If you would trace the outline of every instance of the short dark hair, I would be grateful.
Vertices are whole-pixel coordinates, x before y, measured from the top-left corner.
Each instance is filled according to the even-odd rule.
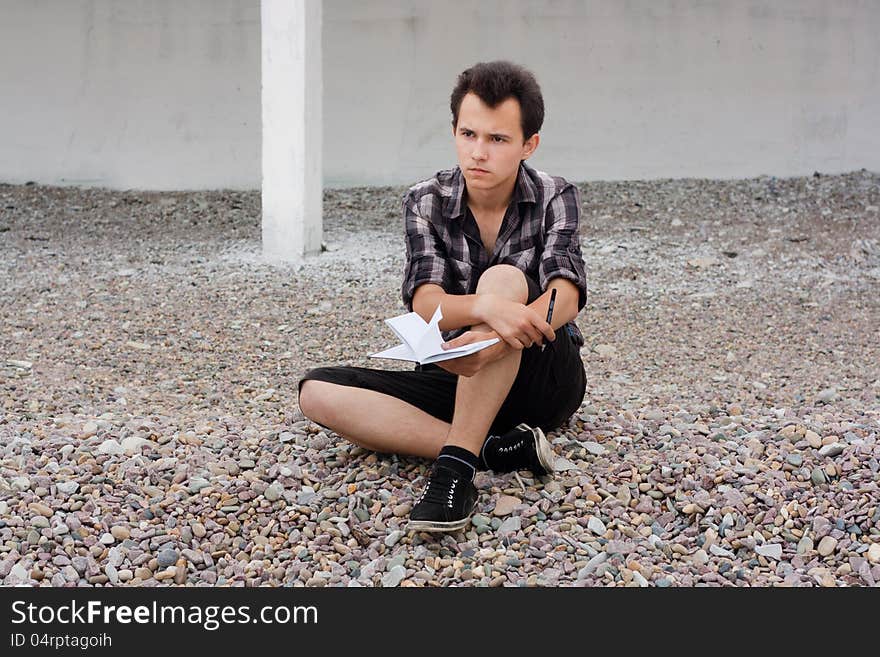
[[[524,140],[539,132],[544,118],[544,106],[542,94],[535,76],[525,68],[508,61],[479,62],[459,75],[450,100],[450,105],[453,117],[452,126],[457,127],[461,103],[466,93],[473,92],[489,107],[494,108],[509,98],[514,98],[519,102],[521,113],[521,124]]]

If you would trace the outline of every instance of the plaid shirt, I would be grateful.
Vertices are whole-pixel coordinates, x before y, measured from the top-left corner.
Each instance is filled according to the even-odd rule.
[[[511,203],[504,216],[492,256],[488,255],[482,241],[477,223],[467,205],[465,180],[459,167],[438,172],[435,177],[413,186],[403,198],[407,254],[402,292],[403,303],[410,311],[416,287],[428,283],[438,284],[448,294],[474,294],[480,277],[487,268],[499,264],[513,265],[535,280],[543,291],[554,277],[568,279],[580,289],[578,311],[585,305],[587,292],[585,270],[580,248],[578,231],[580,208],[578,188],[559,177],[553,177],[521,163]],[[583,345],[583,338],[573,320],[566,327],[578,345]],[[450,339],[465,329],[444,332],[444,339]]]

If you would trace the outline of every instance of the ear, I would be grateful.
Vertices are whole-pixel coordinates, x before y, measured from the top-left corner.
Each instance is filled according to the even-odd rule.
[[[538,146],[540,141],[539,133],[534,133],[529,139],[524,142],[522,151],[521,160],[525,160],[529,158],[534,153]]]

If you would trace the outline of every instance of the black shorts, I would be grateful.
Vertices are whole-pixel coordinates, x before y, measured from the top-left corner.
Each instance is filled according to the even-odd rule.
[[[565,326],[556,331],[556,339],[552,342],[547,341],[544,352],[536,345],[523,350],[519,369],[511,389],[495,418],[489,431],[494,434],[503,433],[522,422],[551,431],[563,425],[579,407],[585,394],[586,376],[579,348]],[[309,370],[299,383],[300,390],[304,381],[314,380],[371,390],[397,398],[445,422],[452,422],[458,376],[447,371],[434,364],[429,364],[410,371],[391,371],[357,367],[323,367]],[[542,294],[539,286],[530,277],[526,276],[529,287],[529,304]]]

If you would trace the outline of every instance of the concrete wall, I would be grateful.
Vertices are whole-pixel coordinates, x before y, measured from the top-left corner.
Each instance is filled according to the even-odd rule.
[[[454,160],[447,100],[457,73],[475,61],[507,57],[530,67],[541,82],[547,110],[541,145],[531,163],[575,180],[674,177],[745,177],[762,174],[791,175],[880,167],[880,3],[875,0],[831,2],[827,0],[562,1],[498,0],[431,2],[371,2],[327,2],[325,48],[326,183],[398,183],[425,176]]]
[[[409,183],[454,163],[447,99],[457,73],[473,62],[504,57],[526,64],[539,76],[548,109],[535,166],[578,180],[672,177],[745,177],[767,173],[781,176],[880,168],[880,5],[876,0],[629,0],[481,0],[324,0],[324,179],[327,186]],[[147,188],[256,188],[260,186],[259,0],[0,0],[0,180]]]
[[[43,183],[151,189],[254,188],[260,185],[260,2],[227,0],[0,0],[0,181],[19,182],[34,180]]]

